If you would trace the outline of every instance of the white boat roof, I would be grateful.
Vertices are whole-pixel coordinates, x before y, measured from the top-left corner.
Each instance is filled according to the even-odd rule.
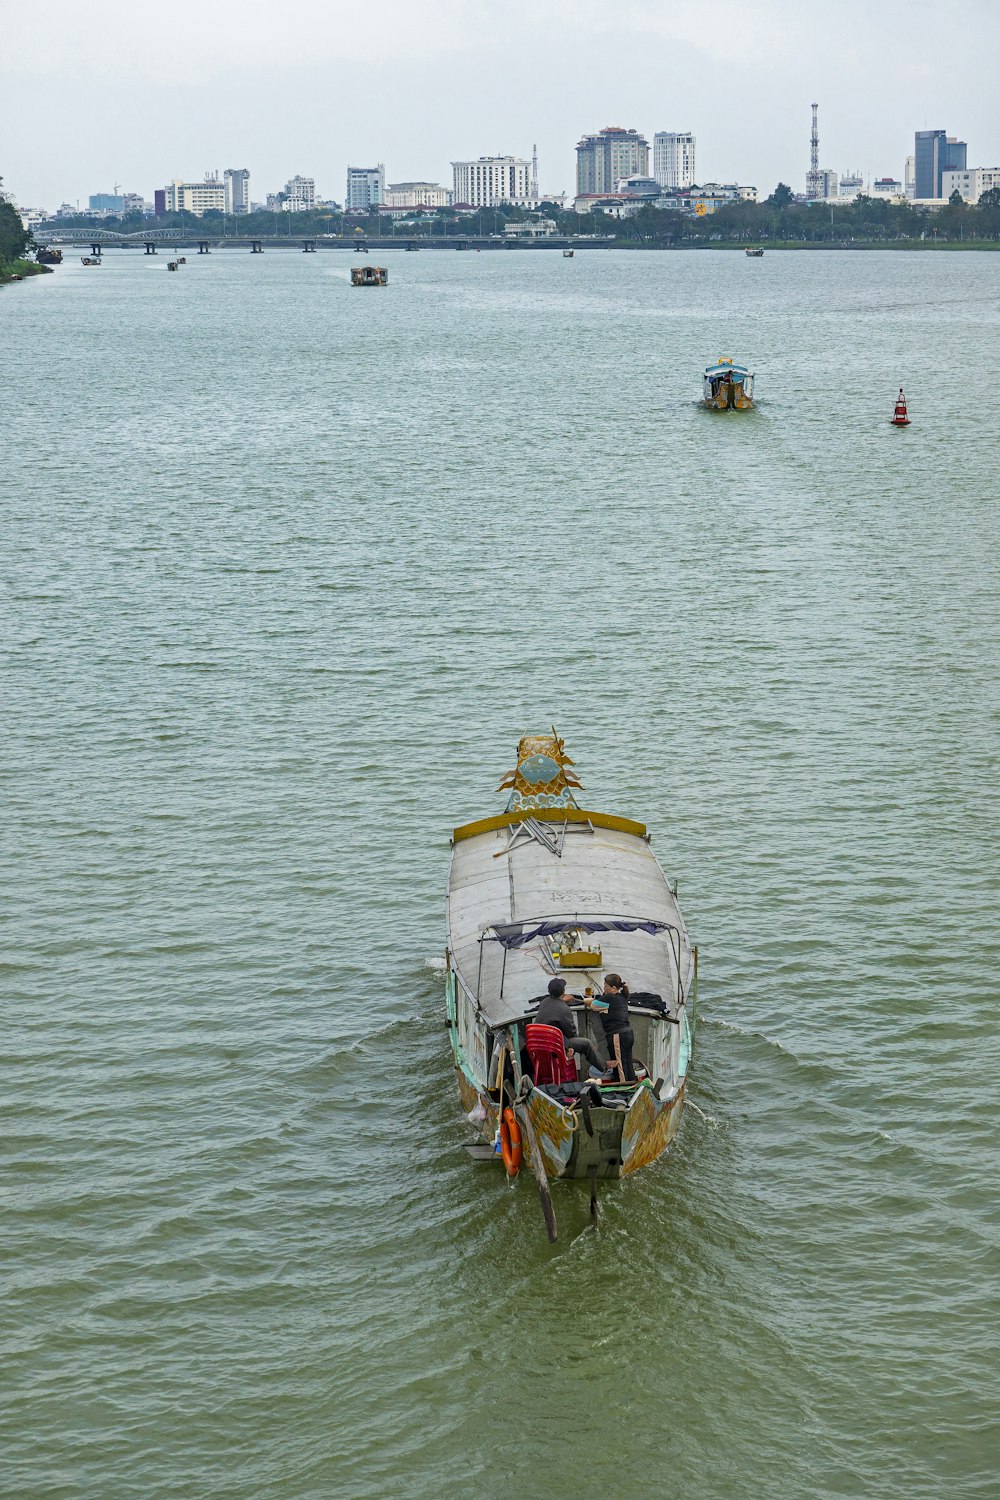
[[[678,905],[645,836],[591,821],[586,813],[574,811],[577,821],[538,821],[528,818],[455,838],[449,881],[448,912],[449,951],[459,980],[475,999],[490,1025],[501,1025],[523,1016],[530,1003],[545,993],[549,978],[560,974],[575,993],[590,985],[600,990],[605,971],[619,971],[632,991],[654,991],[673,1007],[678,998],[678,957],[682,984],[686,984],[691,955]],[[588,920],[666,924],[657,930],[603,930],[595,933],[594,944],[602,949],[602,965],[587,970],[563,968],[551,957],[552,935],[534,936],[521,946],[508,946],[490,929],[500,924],[511,942],[510,924],[536,925],[546,919],[563,919],[566,927]]]

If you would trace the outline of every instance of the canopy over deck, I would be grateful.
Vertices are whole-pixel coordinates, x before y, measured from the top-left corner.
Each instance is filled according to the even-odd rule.
[[[508,949],[521,947],[539,937],[556,935],[570,931],[593,933],[642,931],[652,935],[672,929],[669,923],[638,918],[561,916],[519,923],[494,924],[486,936],[494,937]]]
[[[745,380],[751,373],[747,367],[729,362],[724,362],[705,368],[705,379],[718,379],[728,377],[734,380]]]

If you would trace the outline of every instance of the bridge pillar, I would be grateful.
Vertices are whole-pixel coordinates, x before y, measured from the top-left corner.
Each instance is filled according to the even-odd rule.
[[[145,241],[145,255],[155,255],[157,251],[155,242],[151,241]]]
[[[263,253],[263,246],[259,240],[252,240],[251,253],[256,254]]]
[[[315,253],[315,245],[313,241],[307,239],[304,241],[303,250],[304,253]]]
[[[102,251],[102,247],[100,243],[92,243],[91,248],[91,253],[93,257],[100,258]]]
[[[204,254],[210,254],[208,241],[198,241],[198,251],[199,255]]]

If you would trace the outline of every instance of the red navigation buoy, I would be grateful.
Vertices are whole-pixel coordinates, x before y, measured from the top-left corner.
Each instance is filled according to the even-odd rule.
[[[891,420],[892,425],[899,426],[905,426],[910,424],[910,420],[907,412],[907,405],[902,386],[895,404],[893,416]]]

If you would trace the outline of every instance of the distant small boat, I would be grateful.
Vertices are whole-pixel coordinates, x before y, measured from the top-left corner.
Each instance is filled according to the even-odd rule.
[[[384,267],[372,265],[358,266],[351,269],[351,280],[353,286],[384,286],[388,284],[388,270]]]
[[[562,253],[564,258],[573,258],[574,254],[574,250],[571,248],[565,248]]]
[[[735,364],[732,359],[720,357],[717,363],[705,370],[703,380],[703,403],[707,408],[715,410],[747,410],[753,408],[753,373],[743,366]]]
[[[415,253],[419,251],[420,247],[416,245],[412,244],[407,244],[405,248],[407,252]]]
[[[61,264],[63,257],[62,249],[52,247],[42,246],[36,252],[36,259],[39,264],[52,265]]]
[[[901,386],[894,408],[894,413],[891,421],[891,425],[902,427],[910,424],[910,419],[908,416],[907,405],[903,389]]]
[[[100,257],[81,257],[81,263],[85,266],[98,266],[102,264],[102,261]]]
[[[762,258],[764,254],[763,248],[746,248],[745,252],[746,256],[753,258]]]
[[[178,262],[176,260],[167,262],[167,270],[171,272],[176,272],[178,269]]]

